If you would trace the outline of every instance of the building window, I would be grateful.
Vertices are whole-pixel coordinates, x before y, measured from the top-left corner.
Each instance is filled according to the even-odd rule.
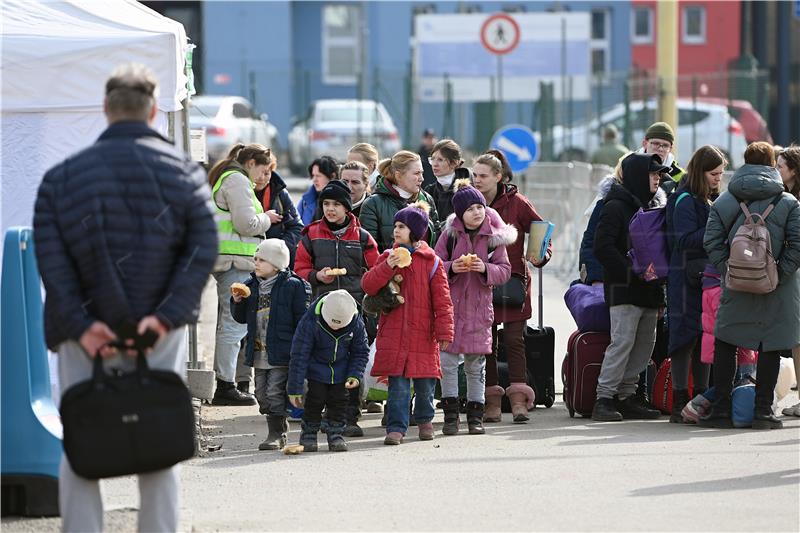
[[[648,7],[635,7],[631,13],[631,39],[633,44],[653,44],[653,10]]]
[[[688,6],[683,8],[682,13],[682,39],[685,44],[706,44],[706,17],[705,8],[701,6]]]
[[[354,5],[330,4],[323,7],[322,39],[323,82],[327,84],[346,85],[355,85],[358,81],[358,76],[360,68],[360,6]]]
[[[590,40],[592,74],[595,76],[602,76],[607,75],[610,71],[610,13],[606,10],[593,10],[591,13],[591,42]]]

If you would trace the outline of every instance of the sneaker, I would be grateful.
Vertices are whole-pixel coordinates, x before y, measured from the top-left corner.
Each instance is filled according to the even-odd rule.
[[[356,423],[354,423],[346,426],[343,431],[343,436],[348,437],[363,437],[364,435],[363,429]]]
[[[378,413],[382,413],[383,410],[381,405],[376,402],[372,401],[368,402],[367,401],[366,409],[367,413],[374,414]]]
[[[696,424],[700,418],[707,414],[712,403],[702,395],[697,395],[694,399],[687,403],[681,413],[684,423],[692,424]]]
[[[346,442],[341,435],[336,435],[328,438],[328,450],[332,452],[344,452],[348,451],[348,447]]]
[[[782,410],[782,414],[786,416],[791,416],[800,417],[800,403],[798,403],[793,406],[785,408]]]
[[[608,398],[598,398],[593,409],[591,418],[596,421],[606,422],[607,421],[623,421],[623,416],[617,410],[613,400]]]
[[[403,439],[403,434],[399,432],[389,432],[386,436],[384,440],[384,445],[400,445]]]
[[[616,407],[618,411],[624,419],[658,419],[661,415],[660,410],[652,409],[642,397],[634,394],[622,400],[616,400]]]

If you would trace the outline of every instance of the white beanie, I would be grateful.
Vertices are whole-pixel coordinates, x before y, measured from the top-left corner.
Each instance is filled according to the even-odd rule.
[[[256,249],[255,256],[270,263],[278,270],[284,270],[289,267],[290,257],[289,250],[283,240],[272,238],[261,241]]]
[[[331,329],[336,330],[343,328],[350,324],[357,311],[356,302],[348,292],[342,289],[339,289],[328,293],[323,299],[321,313],[324,321]]]

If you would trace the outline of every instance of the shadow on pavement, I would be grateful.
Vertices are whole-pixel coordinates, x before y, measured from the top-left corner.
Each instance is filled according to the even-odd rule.
[[[800,469],[791,469],[775,472],[769,472],[747,476],[734,477],[700,482],[681,483],[638,489],[631,491],[630,495],[639,497],[672,495],[676,494],[722,492],[767,488],[785,485],[797,485],[800,481]]]

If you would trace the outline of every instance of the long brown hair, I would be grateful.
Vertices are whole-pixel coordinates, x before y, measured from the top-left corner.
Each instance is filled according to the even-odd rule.
[[[686,168],[686,174],[684,178],[688,191],[694,196],[706,201],[710,199],[712,192],[719,192],[717,191],[712,191],[705,177],[705,172],[713,170],[721,165],[725,167],[728,163],[724,155],[717,147],[710,145],[705,145],[698,149],[693,155]]]
[[[393,185],[396,185],[396,179],[395,172],[404,173],[412,163],[420,160],[419,155],[410,151],[402,150],[394,154],[391,158],[383,159],[378,166],[379,174],[387,181]]]
[[[221,175],[226,169],[235,163],[243,166],[248,161],[252,159],[259,165],[266,165],[271,166],[273,161],[271,150],[260,144],[253,144],[245,145],[239,142],[230,151],[225,159],[219,161],[213,166],[208,175],[208,181],[211,188],[215,186]]]

